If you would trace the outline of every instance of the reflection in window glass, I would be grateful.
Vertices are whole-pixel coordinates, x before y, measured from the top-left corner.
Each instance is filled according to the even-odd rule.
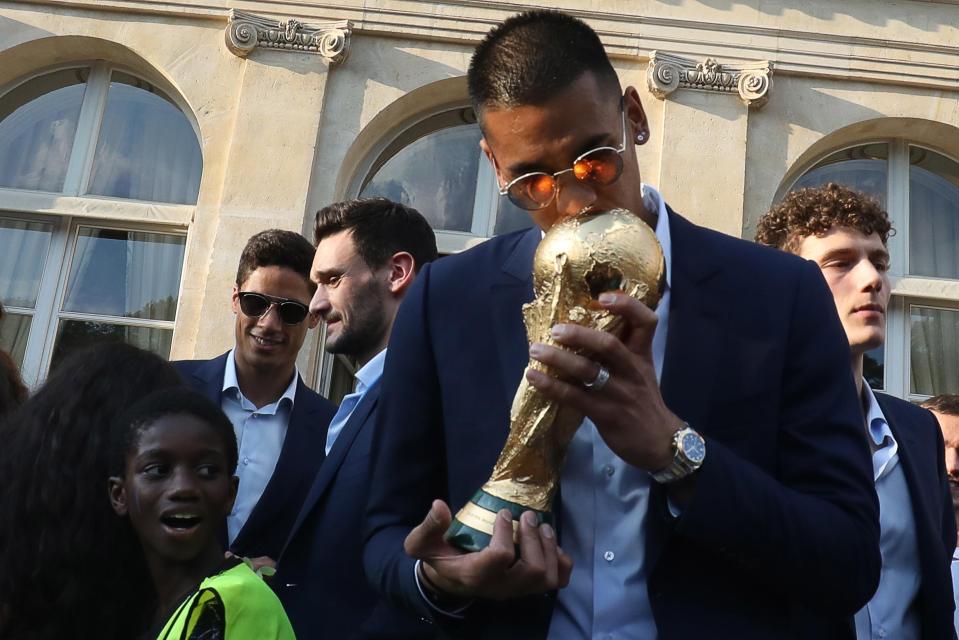
[[[22,366],[29,332],[32,321],[32,316],[13,313],[7,310],[0,321],[0,349],[10,354],[13,360],[18,366]]]
[[[911,353],[911,394],[933,395],[948,393],[959,393],[959,314],[957,310],[935,308],[912,305],[910,309],[911,329],[910,339]]]
[[[863,377],[873,390],[882,390],[884,387],[884,347],[880,346],[864,354],[863,361]]]
[[[800,178],[793,186],[793,190],[806,187],[818,187],[830,182],[838,183],[874,196],[885,206],[887,192],[888,156],[888,144],[876,143],[846,149],[828,156]]]
[[[62,191],[74,139],[88,73],[88,69],[69,69],[44,75],[22,84],[0,98],[0,187],[56,192]]]
[[[909,232],[909,273],[916,275],[949,278],[959,278],[959,163],[932,151],[918,147],[910,147],[909,193],[910,205]]]
[[[34,308],[39,290],[41,278],[50,244],[52,225],[15,219],[0,219],[0,303],[7,307]]]
[[[89,189],[91,194],[147,201],[186,204],[196,204],[202,168],[202,155],[195,132],[183,112],[157,89],[148,83],[123,73],[114,72],[111,83],[96,149]]]
[[[179,235],[80,227],[63,306],[63,311],[173,321],[175,317],[185,242],[185,238]]]
[[[362,197],[381,196],[411,206],[424,215],[434,229],[467,232],[471,232],[476,190],[478,164],[480,157],[479,142],[481,135],[478,125],[465,125],[440,130],[421,138],[404,148],[386,162],[360,193]]]
[[[153,352],[165,358],[169,357],[172,341],[172,330],[156,328],[118,325],[105,322],[66,320],[60,322],[51,362],[51,372],[67,356],[79,349],[96,344],[108,342],[123,342],[145,350]]]

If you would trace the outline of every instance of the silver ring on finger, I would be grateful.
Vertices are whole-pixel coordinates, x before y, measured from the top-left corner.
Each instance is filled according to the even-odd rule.
[[[582,383],[586,390],[591,391],[598,391],[607,385],[611,377],[609,370],[601,364],[595,377],[592,381]]]

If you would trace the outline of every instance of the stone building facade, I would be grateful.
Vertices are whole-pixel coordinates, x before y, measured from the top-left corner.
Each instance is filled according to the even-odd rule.
[[[532,5],[511,0],[233,0],[42,0],[0,3],[0,299],[10,312],[0,328],[0,345],[14,352],[31,384],[41,380],[63,354],[94,339],[120,338],[176,358],[209,357],[228,349],[234,337],[228,299],[240,250],[248,236],[270,226],[309,232],[313,211],[329,202],[368,193],[404,199],[423,211],[435,226],[442,252],[453,252],[526,223],[524,215],[499,198],[490,169],[478,154],[479,132],[468,103],[464,76],[473,46],[494,23]],[[837,179],[870,191],[885,201],[898,231],[891,241],[893,296],[886,349],[874,354],[869,372],[876,386],[912,399],[959,390],[959,60],[959,4],[953,1],[819,0],[559,0],[553,4],[590,22],[606,44],[624,85],[637,86],[651,124],[652,140],[637,150],[645,181],[657,186],[675,209],[694,221],[733,235],[751,237],[759,215],[793,186]],[[324,355],[319,332],[301,352],[300,367],[320,390],[337,397],[349,383],[348,366]]]

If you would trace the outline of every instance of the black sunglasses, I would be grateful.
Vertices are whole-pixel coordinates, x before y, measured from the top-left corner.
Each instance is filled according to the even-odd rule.
[[[283,323],[290,325],[296,325],[303,321],[309,313],[309,309],[306,305],[290,299],[278,298],[254,292],[239,292],[239,305],[242,312],[249,317],[259,318],[267,314],[272,307],[276,306],[278,316]]]

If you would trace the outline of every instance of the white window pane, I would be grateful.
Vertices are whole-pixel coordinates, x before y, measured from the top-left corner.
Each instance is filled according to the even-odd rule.
[[[0,302],[5,306],[34,308],[39,290],[41,278],[50,245],[52,224],[0,218]]]
[[[959,310],[944,309],[910,305],[911,333],[910,337],[911,353],[911,394],[934,395],[948,393],[959,393]]]
[[[909,273],[918,275],[947,278],[959,278],[959,163],[932,151],[918,147],[910,147],[909,197],[910,203],[909,238]]]
[[[32,321],[32,316],[13,313],[7,310],[0,321],[0,349],[9,353],[16,364],[22,367],[27,341]]]
[[[440,130],[419,139],[404,148],[386,162],[361,192],[362,197],[381,196],[411,206],[424,215],[434,229],[467,232],[471,232],[478,167],[480,131],[478,125],[464,125]]]
[[[888,159],[888,145],[880,143],[850,148],[830,155],[797,180],[792,189],[821,186],[829,182],[838,183],[874,196],[885,206],[887,191]]]
[[[61,192],[75,136],[88,69],[70,69],[47,74],[24,83],[0,98],[0,187],[57,192]]]
[[[871,388],[875,390],[880,390],[884,389],[884,347],[881,346],[864,354],[863,369],[863,376]]]
[[[157,354],[165,358],[169,357],[172,340],[172,330],[167,329],[118,325],[104,322],[64,320],[59,323],[51,364],[51,372],[70,353],[91,345],[108,342],[123,342]]]
[[[97,145],[89,190],[92,194],[147,201],[187,204],[196,204],[202,168],[202,155],[196,135],[186,116],[170,99],[150,84],[126,74],[114,72],[110,87]]]
[[[64,311],[160,320],[174,320],[175,316],[185,244],[185,238],[178,235],[80,227],[63,306]]]

